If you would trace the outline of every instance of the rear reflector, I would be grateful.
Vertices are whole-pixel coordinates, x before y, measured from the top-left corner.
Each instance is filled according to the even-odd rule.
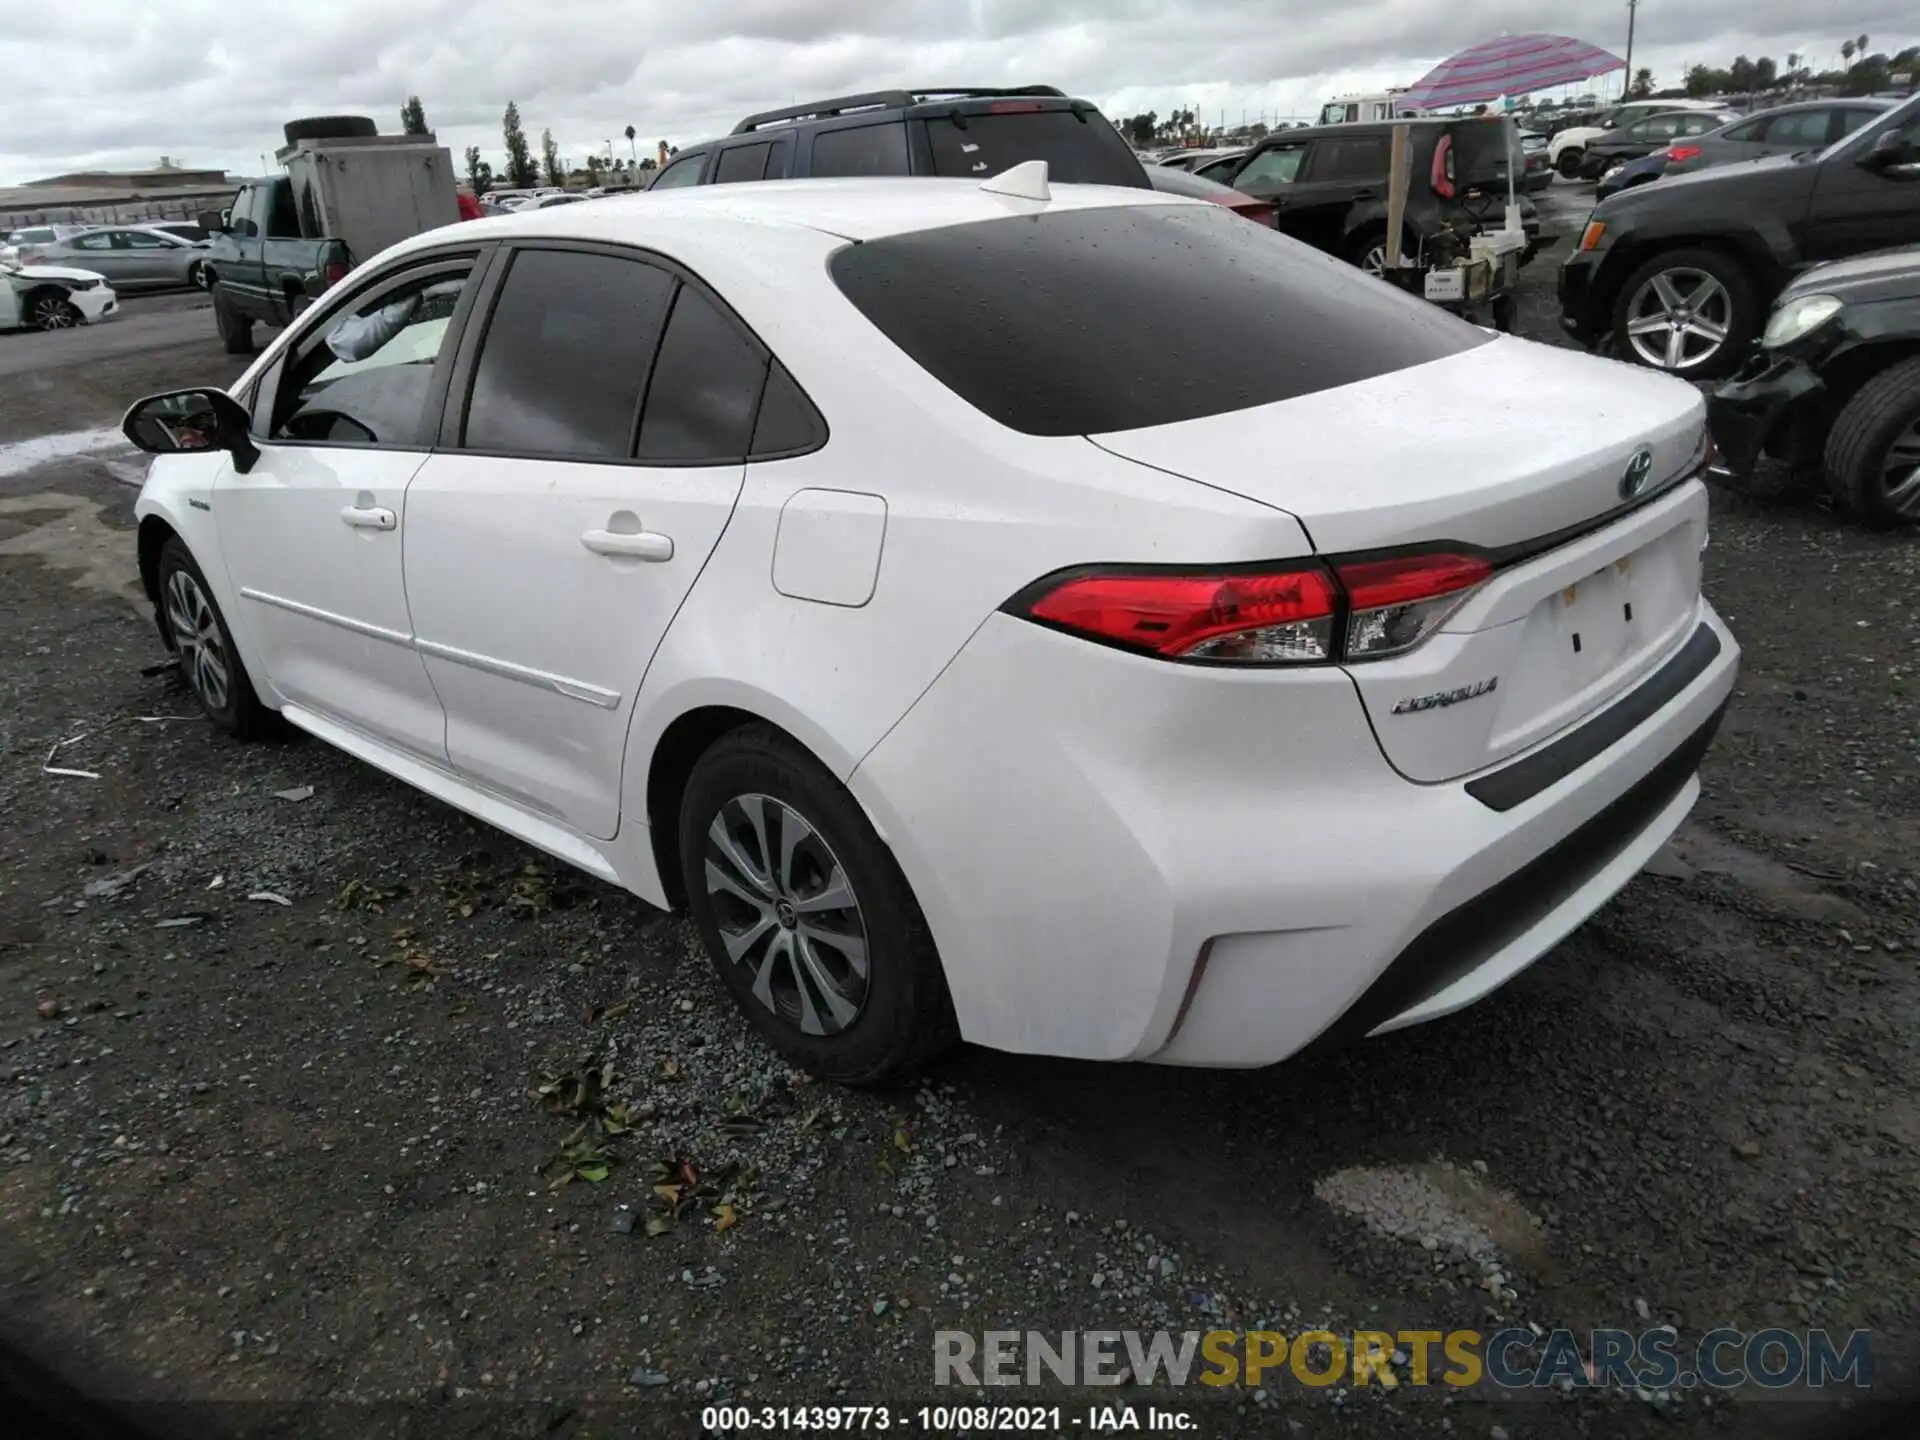
[[[1012,612],[1071,633],[1163,657],[1247,665],[1293,665],[1382,658],[1418,646],[1493,572],[1488,561],[1469,555],[1438,552],[1336,563],[1331,571],[1317,563],[1238,573],[1174,572],[1081,573],[1052,584],[1044,582],[1007,605]]]

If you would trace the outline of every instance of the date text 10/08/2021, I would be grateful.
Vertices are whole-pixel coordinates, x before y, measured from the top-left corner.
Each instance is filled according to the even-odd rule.
[[[959,1405],[922,1406],[915,1409],[857,1405],[807,1406],[709,1406],[701,1411],[701,1427],[707,1433],[802,1431],[899,1431],[905,1433],[974,1435],[1021,1432],[1054,1435],[1078,1429],[1089,1433],[1146,1432],[1174,1433],[1197,1430],[1198,1420],[1183,1410],[1162,1407],[1094,1404],[1082,1407]]]

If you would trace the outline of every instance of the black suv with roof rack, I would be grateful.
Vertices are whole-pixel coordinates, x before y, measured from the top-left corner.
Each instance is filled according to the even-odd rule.
[[[723,138],[685,147],[661,171],[650,188],[793,178],[912,176],[985,177],[1032,159],[1046,160],[1051,181],[1149,188],[1148,177],[1132,149],[1094,105],[1048,85],[1001,89],[892,90],[825,100],[750,115]]]

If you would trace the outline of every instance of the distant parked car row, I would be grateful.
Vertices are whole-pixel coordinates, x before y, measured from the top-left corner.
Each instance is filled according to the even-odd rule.
[[[1734,119],[1704,133],[1677,127],[1670,137],[1636,136],[1634,144],[1595,142],[1593,152],[1607,150],[1613,163],[1600,172],[1599,198],[1670,175],[1692,173],[1719,165],[1771,155],[1823,149],[1893,108],[1893,102],[1868,97],[1804,102],[1782,106],[1755,117]],[[1657,116],[1629,128],[1633,132],[1667,121],[1697,118],[1690,116]]]

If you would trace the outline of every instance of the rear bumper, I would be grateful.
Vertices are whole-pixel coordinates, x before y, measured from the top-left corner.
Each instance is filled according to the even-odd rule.
[[[1412,784],[1387,765],[1348,679],[1337,671],[1255,673],[1176,666],[1092,645],[996,614],[850,779],[913,886],[942,955],[963,1034],[974,1042],[1017,1051],[1235,1068],[1272,1064],[1308,1047],[1413,1024],[1473,1003],[1541,956],[1630,880],[1679,823],[1698,794],[1693,775],[1736,678],[1739,647],[1704,601],[1691,632],[1710,653],[1592,753],[1539,762],[1561,736],[1481,775],[1443,784]],[[1692,640],[1687,636],[1648,680],[1579,728],[1597,724],[1657,681]],[[1473,790],[1532,766],[1497,808]]]

